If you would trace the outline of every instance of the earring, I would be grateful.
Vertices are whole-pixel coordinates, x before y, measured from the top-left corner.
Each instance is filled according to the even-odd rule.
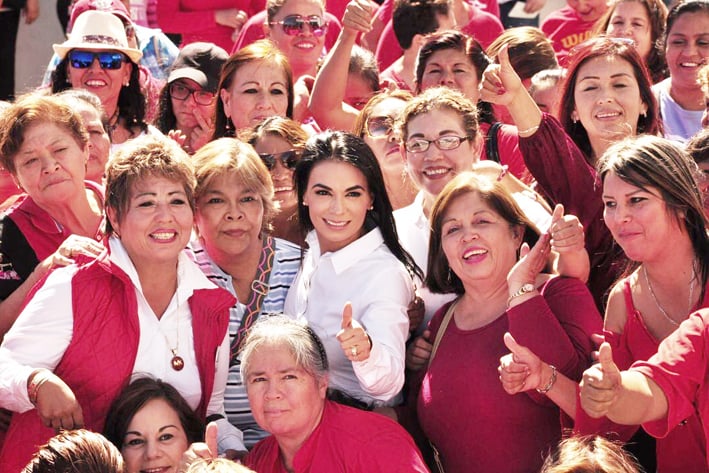
[[[452,282],[452,275],[450,267],[447,269],[446,282],[450,285]]]
[[[368,211],[372,211],[374,208],[372,204],[368,209]]]

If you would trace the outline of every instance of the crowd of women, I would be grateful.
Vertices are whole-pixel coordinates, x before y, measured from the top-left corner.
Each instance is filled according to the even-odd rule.
[[[212,42],[191,41],[182,48],[161,83],[143,64],[126,11],[108,2],[82,0],[67,40],[53,47],[58,60],[49,86],[0,106],[0,258],[0,471],[172,472],[227,471],[287,472],[325,471],[478,472],[709,472],[708,358],[709,322],[709,118],[709,2],[686,0],[668,8],[659,0],[614,0],[596,24],[594,37],[573,47],[560,70],[551,43],[534,27],[511,28],[485,44],[451,26],[469,11],[464,1],[402,0],[393,4],[394,33],[411,44],[393,70],[412,75],[413,90],[399,90],[380,76],[371,46],[379,16],[368,0],[352,0],[334,17],[320,0],[268,0],[262,13],[254,8],[216,10]],[[231,55],[223,48],[234,28],[243,31]],[[187,24],[195,13],[179,13],[173,22]],[[263,40],[251,27],[264,22]]]

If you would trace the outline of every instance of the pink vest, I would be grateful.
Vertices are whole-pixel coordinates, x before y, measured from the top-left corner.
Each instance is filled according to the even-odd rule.
[[[72,279],[73,311],[73,337],[61,360],[54,371],[72,390],[81,406],[86,428],[98,432],[102,431],[108,409],[121,390],[130,380],[136,357],[140,335],[135,292],[129,277],[104,255],[81,267]],[[227,331],[230,307],[234,304],[234,297],[222,288],[196,290],[189,300],[192,315],[195,350],[200,376],[202,395],[197,412],[204,420],[213,389],[216,353]],[[28,463],[35,451],[55,434],[52,429],[44,427],[35,409],[13,416],[0,456],[1,472],[18,472]]]

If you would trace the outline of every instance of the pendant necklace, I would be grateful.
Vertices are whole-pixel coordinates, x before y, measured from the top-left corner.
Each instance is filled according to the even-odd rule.
[[[183,358],[178,355],[179,341],[179,317],[177,321],[177,326],[176,333],[177,337],[176,344],[174,348],[172,348],[167,337],[164,333],[161,332],[166,341],[167,347],[171,352],[173,356],[170,361],[171,366],[173,370],[177,371],[181,371],[184,367],[185,363]]]
[[[666,320],[672,324],[673,326],[678,327],[680,323],[671,318],[666,311],[659,302],[655,294],[647,273],[645,266],[643,264],[642,268],[646,283],[648,287],[651,296],[655,304],[659,310]],[[687,315],[691,312],[694,288],[695,284],[696,274],[694,267],[694,264],[692,264],[692,275],[689,286],[690,286],[689,292],[688,303]]]

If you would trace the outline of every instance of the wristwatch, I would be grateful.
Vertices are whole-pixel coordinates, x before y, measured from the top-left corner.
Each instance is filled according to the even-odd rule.
[[[518,290],[509,297],[507,303],[508,307],[513,299],[521,296],[536,290],[536,288],[534,284],[530,283],[525,283],[527,284],[522,285]]]

